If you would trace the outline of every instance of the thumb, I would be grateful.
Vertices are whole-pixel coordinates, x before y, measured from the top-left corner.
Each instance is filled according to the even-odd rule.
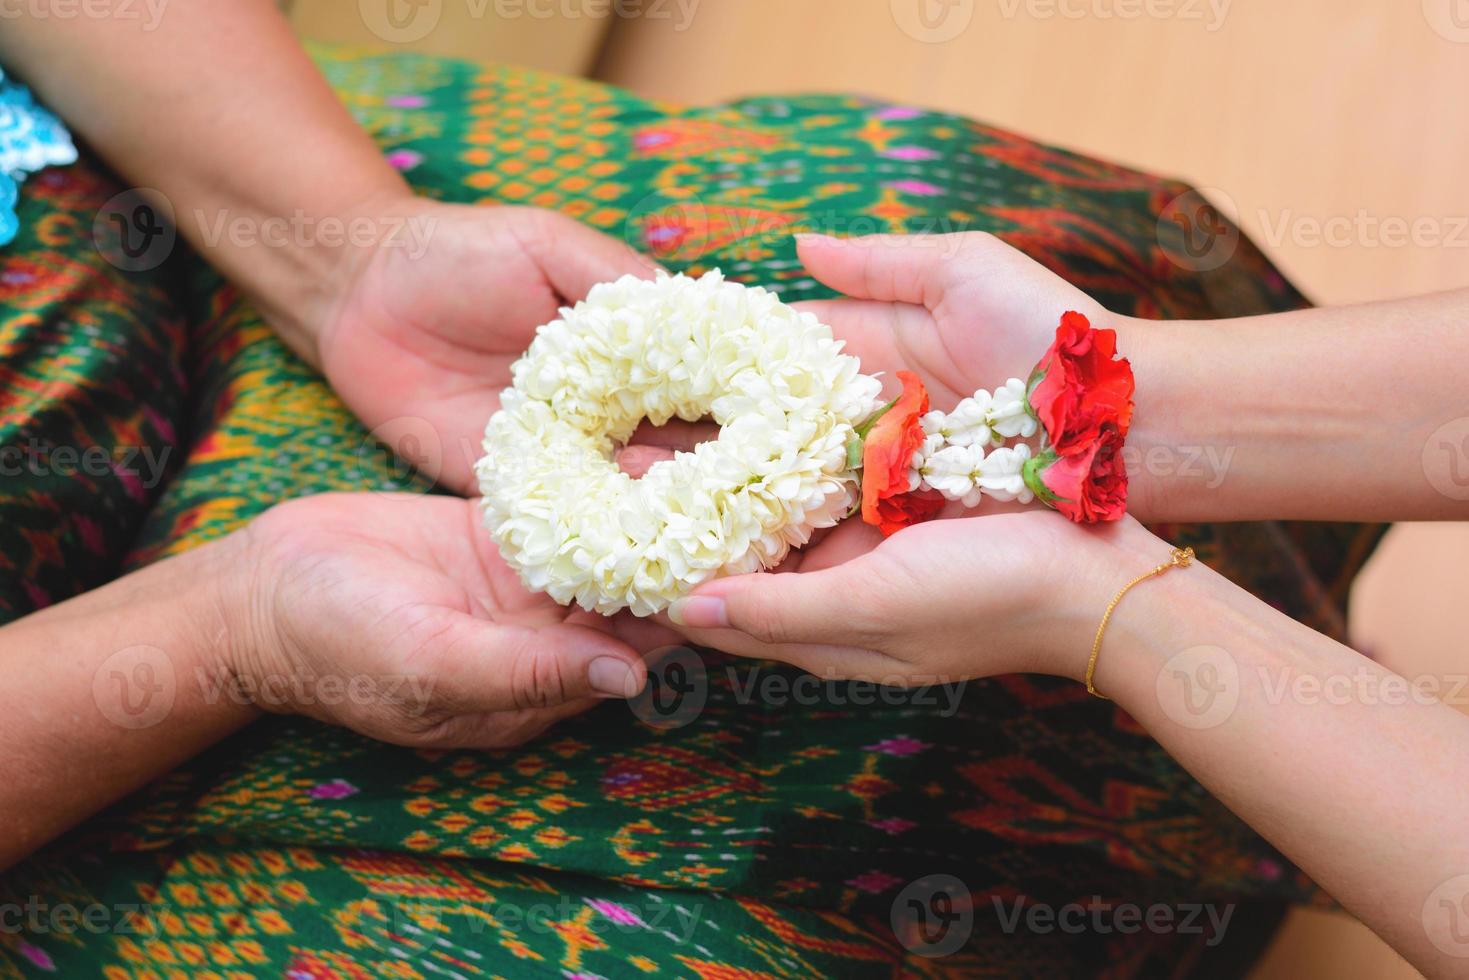
[[[583,299],[594,285],[615,280],[630,274],[646,279],[652,279],[661,267],[626,244],[580,223],[569,217],[552,211],[533,211],[534,218],[530,234],[525,237],[525,245],[555,291],[565,300],[572,302]]]
[[[870,647],[883,626],[872,613],[873,578],[865,573],[870,565],[865,555],[845,563],[816,571],[800,573],[759,573],[735,576],[710,582],[670,606],[669,617],[677,625],[697,630],[735,630],[767,645],[809,645]]]
[[[630,698],[643,688],[647,669],[635,650],[615,637],[587,626],[559,624],[536,628],[502,625],[456,612],[441,632],[442,641],[432,658],[436,692],[451,709],[464,713],[502,711],[548,707],[587,697]]]
[[[942,299],[949,272],[948,258],[956,250],[948,236],[926,235],[901,236],[879,235],[842,239],[818,235],[796,235],[798,254],[808,272],[820,282],[851,298],[893,303],[906,303],[934,308]]]

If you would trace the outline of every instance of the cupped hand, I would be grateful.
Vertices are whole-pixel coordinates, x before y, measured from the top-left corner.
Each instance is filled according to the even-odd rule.
[[[321,367],[337,393],[380,440],[405,454],[410,462],[454,492],[470,494],[485,423],[498,406],[499,393],[510,384],[510,366],[528,347],[538,326],[555,318],[559,307],[582,299],[593,285],[632,274],[650,278],[658,267],[626,245],[555,212],[515,207],[476,207],[409,198],[362,208],[375,227],[396,232],[350,254],[334,303],[317,335]]]
[[[915,525],[877,543],[874,529],[840,527],[786,571],[737,576],[709,582],[672,606],[667,617],[690,641],[745,656],[785,661],[817,675],[902,686],[969,679],[1015,672],[1038,672],[1081,678],[1095,629],[1108,600],[1128,577],[1168,557],[1168,546],[1130,518],[1111,526],[1080,527],[1045,511],[1025,511]]]
[[[470,501],[448,497],[374,494],[340,494],[303,498],[274,507],[237,535],[245,583],[227,607],[235,610],[227,666],[245,692],[266,710],[307,715],[393,744],[434,747],[504,747],[527,741],[560,719],[594,706],[602,697],[628,698],[642,688],[646,673],[638,652],[671,640],[650,623],[613,619],[560,606],[546,596],[528,593],[497,553]]]
[[[924,380],[933,408],[947,411],[979,389],[992,390],[1011,378],[1027,379],[1053,341],[1062,314],[1070,309],[1083,313],[1097,326],[1111,326],[1124,319],[1108,313],[1086,294],[1014,248],[985,232],[942,235],[876,236],[842,239],[816,235],[797,235],[798,254],[809,274],[845,297],[796,304],[820,318],[861,362],[863,373],[882,376],[886,397],[898,395],[897,371],[914,371]],[[659,435],[641,434],[625,456],[636,473],[673,454],[662,446],[685,448],[692,439],[687,428]],[[946,508],[945,517],[964,514],[958,506]],[[708,439],[708,428],[694,434]]]
[[[798,254],[809,274],[846,298],[796,304],[828,324],[861,363],[863,373],[882,376],[887,398],[898,394],[897,371],[914,371],[923,379],[935,409],[948,410],[980,388],[991,390],[1013,377],[1026,379],[1053,341],[1060,316],[1069,309],[1084,313],[1100,326],[1111,319],[1097,302],[1017,250],[984,232],[945,235],[881,236],[841,239],[812,235],[797,235]],[[828,568],[873,549],[884,539],[877,531],[854,518],[827,532],[819,532],[808,546],[793,554],[782,571]],[[710,427],[667,426],[664,431],[642,432],[622,456],[624,467],[637,476],[678,449],[715,435]],[[941,517],[954,518],[975,513],[954,502],[943,509]],[[1016,506],[988,504],[985,512],[1016,510]]]
[[[828,324],[861,361],[864,374],[882,373],[896,395],[895,371],[912,370],[922,378],[937,409],[947,410],[979,389],[991,390],[1013,377],[1025,380],[1051,344],[1062,313],[1072,309],[1088,316],[1096,326],[1109,326],[1115,318],[1087,295],[1014,248],[984,232],[945,235],[879,236],[845,239],[798,235],[798,253],[809,274],[847,298],[799,304]]]

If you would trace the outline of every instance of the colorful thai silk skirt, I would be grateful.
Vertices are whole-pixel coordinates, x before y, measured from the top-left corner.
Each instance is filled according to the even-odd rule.
[[[517,750],[409,751],[295,717],[268,717],[0,876],[0,976],[411,978],[559,977],[1238,976],[1267,940],[1287,903],[1314,900],[1314,885],[1226,810],[1120,710],[1059,679],[1014,675],[941,691],[889,693],[847,684],[795,685],[797,671],[701,653],[702,709],[651,725],[623,703],[608,703]],[[701,110],[651,103],[606,86],[511,68],[407,55],[357,56],[318,50],[320,66],[387,155],[423,193],[450,201],[553,207],[694,272],[714,267],[795,300],[830,296],[796,262],[791,233],[994,231],[1119,311],[1159,318],[1240,316],[1303,306],[1305,301],[1246,240],[1220,263],[1190,261],[1189,229],[1159,218],[1187,186],[1101,163],[950,115],[844,97],[759,98]],[[122,187],[86,154],[78,165],[41,172],[22,191],[19,236],[0,256],[0,615],[3,622],[234,530],[279,500],[325,491],[428,488],[377,450],[319,377],[290,354],[246,303],[182,245],[158,269],[123,273],[94,247],[94,217]],[[1159,532],[1311,627],[1340,636],[1344,590],[1379,534],[1371,526],[1258,524],[1162,527]],[[1141,928],[1109,913],[1060,914],[1073,908],[1164,910]]]

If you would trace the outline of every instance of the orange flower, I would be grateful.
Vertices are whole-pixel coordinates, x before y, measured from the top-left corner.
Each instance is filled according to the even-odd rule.
[[[864,440],[862,459],[862,517],[865,522],[879,527],[884,535],[890,535],[908,525],[930,519],[943,507],[943,496],[933,491],[909,492],[909,472],[913,455],[923,444],[925,436],[919,420],[929,409],[929,397],[920,378],[912,372],[900,371],[896,375],[903,385],[903,393],[872,425]]]

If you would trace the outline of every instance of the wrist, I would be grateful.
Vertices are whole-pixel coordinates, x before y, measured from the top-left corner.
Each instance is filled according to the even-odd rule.
[[[1158,702],[1160,679],[1174,657],[1194,651],[1207,655],[1209,640],[1217,641],[1218,632],[1203,624],[1217,622],[1230,611],[1232,585],[1196,559],[1184,567],[1172,566],[1162,573],[1146,578],[1127,590],[1114,607],[1101,640],[1092,679],[1095,689],[1134,714]],[[1128,559],[1128,568],[1119,570],[1110,595],[1096,613],[1096,623],[1083,655],[1089,658],[1095,634],[1109,603],[1128,582],[1169,561],[1171,546],[1155,538],[1153,547]]]
[[[1146,320],[1128,317],[1117,320],[1119,352],[1131,362],[1136,380],[1135,409],[1123,452],[1129,480],[1128,512],[1144,522],[1176,519],[1182,507],[1197,514],[1199,501],[1220,488],[1233,453],[1221,424],[1228,421],[1228,406],[1220,403],[1211,375],[1224,363],[1228,351],[1215,349],[1224,331],[1201,322]]]
[[[255,210],[253,221],[239,221],[234,208],[218,208],[212,219],[207,211],[197,210],[197,242],[211,262],[248,295],[280,338],[310,365],[321,368],[321,336],[361,268],[383,242],[400,232],[412,208],[420,203],[395,173],[389,179],[372,181],[306,207]]]
[[[240,684],[239,654],[247,642],[246,627],[251,605],[251,573],[242,536],[237,532],[171,559],[180,580],[179,593],[185,597],[187,640],[183,647],[192,651],[189,682],[194,683],[209,703],[241,716],[242,721],[254,720],[260,713],[247,698],[239,696]]]
[[[1085,681],[1092,645],[1108,607],[1123,586],[1139,575],[1169,560],[1171,547],[1134,520],[1125,518],[1117,523],[1086,528],[1089,547],[1074,551],[1077,557],[1064,584],[1051,589],[1052,595],[1060,597],[1062,608],[1047,615],[1059,627],[1049,664],[1049,672],[1081,682]],[[1104,636],[1103,647],[1107,647],[1125,605],[1134,599],[1134,592],[1148,587],[1151,580],[1140,583],[1123,598],[1114,611]]]

